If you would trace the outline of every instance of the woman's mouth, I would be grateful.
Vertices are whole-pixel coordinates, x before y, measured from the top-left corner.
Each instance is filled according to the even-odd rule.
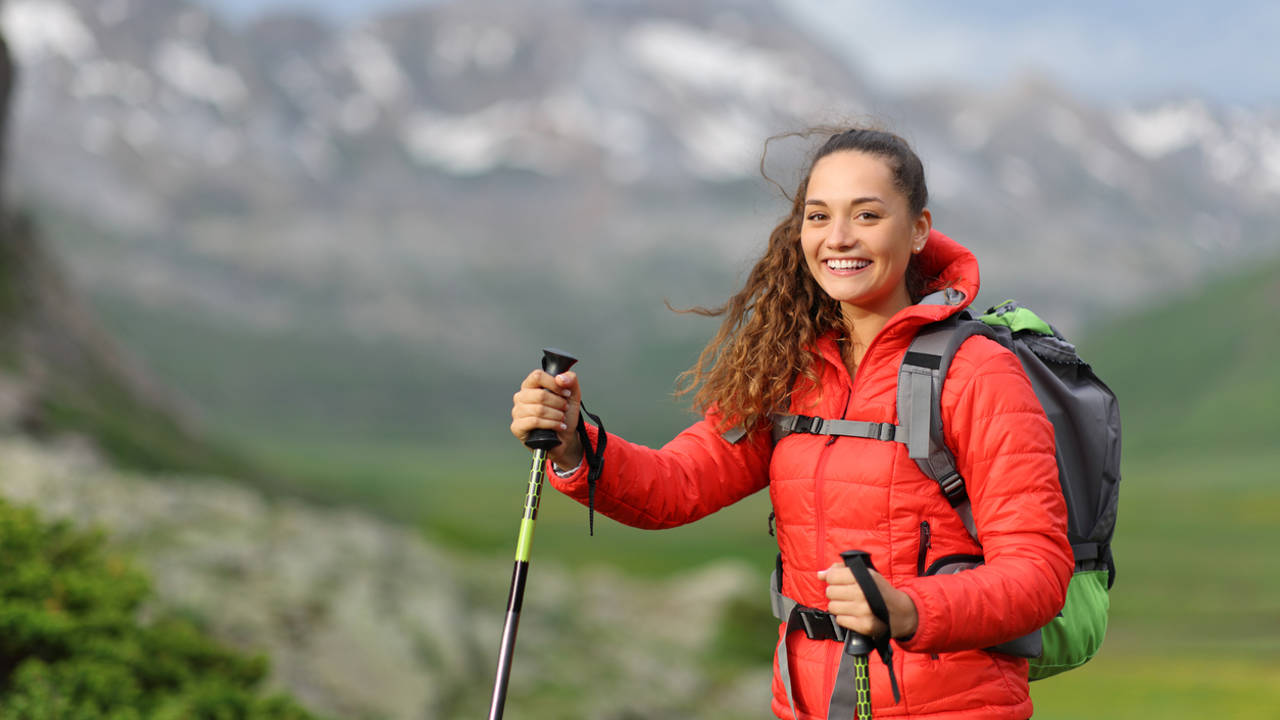
[[[867,267],[871,264],[871,260],[850,258],[832,258],[825,261],[829,269],[836,271],[854,271],[863,269]]]

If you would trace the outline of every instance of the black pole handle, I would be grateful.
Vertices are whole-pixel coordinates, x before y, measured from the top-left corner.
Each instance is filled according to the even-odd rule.
[[[579,360],[565,351],[552,348],[543,348],[542,369],[552,375],[558,375],[568,370]],[[537,450],[547,450],[557,447],[561,442],[556,432],[550,429],[540,428],[531,431],[526,437],[524,443],[527,447]]]
[[[900,702],[900,694],[893,667],[893,651],[890,643],[892,632],[889,613],[884,598],[869,571],[875,570],[869,552],[854,549],[840,553],[844,563],[850,570],[861,589],[874,615],[886,625],[886,632],[877,638],[871,638],[851,631],[847,638],[845,651],[851,655],[866,655],[872,647],[877,651],[887,668],[894,696],[895,704]]]
[[[850,655],[869,655],[875,646],[870,637],[854,631],[848,630],[845,645],[845,652]],[[869,552],[859,550],[850,550],[841,553],[841,557],[844,563],[857,578],[859,573],[854,566],[860,562],[867,568],[873,567]],[[867,590],[863,588],[864,596]]]

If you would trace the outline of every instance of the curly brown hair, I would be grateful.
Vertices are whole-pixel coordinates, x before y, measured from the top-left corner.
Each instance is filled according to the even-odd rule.
[[[790,212],[771,232],[766,250],[750,272],[743,288],[722,307],[711,309],[699,307],[683,311],[708,316],[725,316],[717,333],[701,352],[694,366],[680,375],[677,396],[694,392],[693,408],[701,412],[714,408],[720,416],[721,430],[736,426],[751,429],[766,421],[770,413],[783,409],[794,381],[799,375],[817,383],[811,350],[820,334],[845,327],[839,302],[829,297],[810,274],[799,242],[808,182],[815,164],[825,156],[844,151],[860,152],[883,158],[892,170],[896,187],[906,196],[911,212],[916,216],[927,206],[928,194],[921,161],[906,141],[897,135],[877,129],[855,128],[840,130],[815,130],[769,138],[829,136],[808,161],[803,177],[790,201]],[[911,302],[918,302],[928,285],[913,259],[906,273]]]

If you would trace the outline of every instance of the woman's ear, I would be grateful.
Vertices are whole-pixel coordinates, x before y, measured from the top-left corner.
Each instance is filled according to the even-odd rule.
[[[930,211],[927,208],[922,210],[919,216],[914,223],[912,237],[912,252],[916,254],[920,253],[924,248],[927,243],[932,227],[932,220]]]

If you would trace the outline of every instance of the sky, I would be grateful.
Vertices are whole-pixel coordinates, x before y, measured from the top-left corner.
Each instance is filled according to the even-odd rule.
[[[1222,104],[1280,107],[1280,85],[1274,78],[1280,63],[1280,3],[1264,0],[1082,0],[1048,3],[1002,0],[784,0],[790,12],[854,60],[870,82],[887,90],[916,91],[943,83],[984,90],[999,88],[1027,73],[1047,74],[1076,94],[1102,104],[1149,103],[1173,97],[1200,96]],[[433,0],[197,0],[238,22],[272,9],[300,9],[343,21],[392,7],[419,4]]]

